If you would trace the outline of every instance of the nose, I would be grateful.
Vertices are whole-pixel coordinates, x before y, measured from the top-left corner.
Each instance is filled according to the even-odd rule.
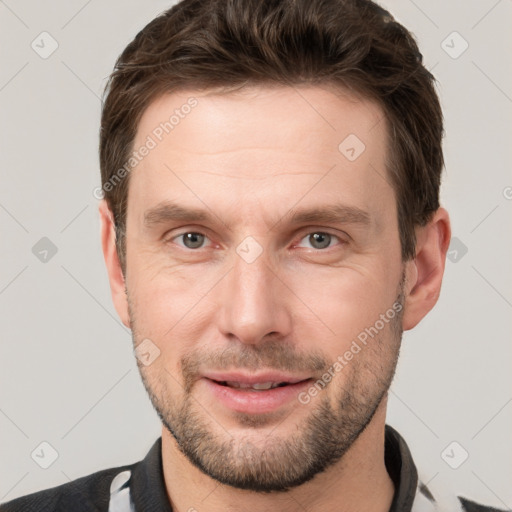
[[[228,338],[236,339],[245,344],[258,344],[270,336],[274,339],[279,339],[288,335],[292,328],[292,318],[286,301],[290,293],[281,279],[278,272],[270,266],[268,259],[263,252],[256,260],[249,263],[237,254],[234,259],[234,266],[223,281],[223,285],[219,295],[220,304],[219,327],[222,334]]]

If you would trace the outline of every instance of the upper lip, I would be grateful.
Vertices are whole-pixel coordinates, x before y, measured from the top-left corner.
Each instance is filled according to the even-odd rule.
[[[269,382],[276,383],[289,383],[294,384],[311,378],[311,376],[307,376],[293,375],[281,372],[273,371],[269,371],[249,374],[248,373],[233,371],[235,372],[223,372],[209,371],[203,373],[203,377],[212,380],[219,382],[237,382],[250,385],[260,383],[265,383]]]

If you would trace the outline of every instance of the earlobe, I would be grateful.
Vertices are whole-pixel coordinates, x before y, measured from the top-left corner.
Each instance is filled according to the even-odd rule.
[[[403,330],[411,329],[417,325],[435,305],[439,296],[445,267],[446,255],[449,246],[451,233],[449,217],[447,211],[443,208],[439,208],[426,226],[418,228],[417,232],[416,257],[412,260],[406,263],[405,304],[405,310],[403,318]]]
[[[116,240],[115,227],[112,213],[106,201],[102,200],[99,206],[99,210],[101,230],[101,242],[111,290],[112,299],[117,312],[121,320],[126,327],[130,328],[130,323],[128,311],[128,301],[127,303],[125,280],[119,260],[116,248]]]

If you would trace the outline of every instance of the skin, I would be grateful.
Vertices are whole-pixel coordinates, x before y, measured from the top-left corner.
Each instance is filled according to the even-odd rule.
[[[273,88],[260,86],[222,95],[188,90],[155,99],[141,118],[134,146],[138,149],[155,128],[193,95],[199,103],[130,173],[126,230],[126,272],[123,276],[116,251],[112,216],[105,202],[101,202],[102,243],[115,307],[124,324],[132,329],[135,345],[148,338],[160,349],[160,356],[148,367],[139,363],[142,378],[154,404],[168,422],[177,422],[177,411],[187,406],[197,424],[212,436],[212,441],[237,447],[239,456],[211,462],[242,471],[252,455],[258,460],[278,452],[279,448],[306,432],[324,406],[341,422],[352,414],[349,398],[355,401],[354,411],[367,410],[370,415],[340,456],[312,478],[283,492],[255,492],[219,482],[194,465],[164,424],[162,431],[163,470],[168,494],[174,510],[242,511],[349,510],[388,511],[395,490],[384,465],[384,431],[388,388],[396,363],[402,330],[411,329],[433,308],[439,295],[450,234],[449,215],[441,207],[426,226],[417,228],[416,258],[405,263],[401,259],[395,194],[386,177],[387,131],[382,109],[375,103],[329,87]],[[183,363],[188,358],[208,370],[221,354],[233,354],[231,369],[242,366],[242,352],[254,363],[258,352],[270,368],[287,364],[286,355],[311,365],[315,354],[330,365],[350,348],[352,341],[400,299],[404,306],[395,323],[390,322],[306,406],[294,400],[270,414],[238,414],[215,401],[203,381]],[[328,204],[340,204],[366,212],[367,223],[348,219],[290,224],[292,213],[304,208],[320,208]],[[212,213],[212,220],[193,222],[168,219],[149,227],[145,221],[146,212],[167,201]],[[355,161],[349,161],[337,147],[351,133],[365,143],[365,149]],[[263,252],[249,264],[235,250],[249,236],[256,240]],[[181,235],[188,232],[205,234],[204,245],[197,249],[187,248]],[[312,244],[311,233],[329,233],[332,237],[327,249]],[[311,366],[309,376],[317,378],[320,372]],[[268,349],[279,343],[282,352]]]

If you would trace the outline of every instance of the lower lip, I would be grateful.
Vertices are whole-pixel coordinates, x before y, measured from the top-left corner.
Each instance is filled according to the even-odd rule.
[[[255,414],[267,413],[275,411],[281,407],[297,399],[299,393],[310,385],[311,379],[288,385],[267,390],[255,391],[244,389],[239,389],[225,386],[207,378],[202,378],[211,393],[226,407],[236,412]]]

